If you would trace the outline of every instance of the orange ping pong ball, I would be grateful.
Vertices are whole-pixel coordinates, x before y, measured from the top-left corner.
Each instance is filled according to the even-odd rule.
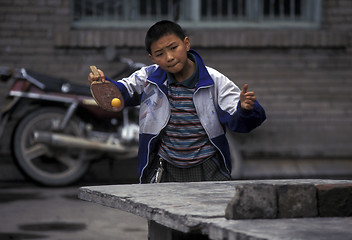
[[[119,98],[113,98],[111,102],[111,104],[112,106],[117,108],[118,107],[121,105],[121,102]]]

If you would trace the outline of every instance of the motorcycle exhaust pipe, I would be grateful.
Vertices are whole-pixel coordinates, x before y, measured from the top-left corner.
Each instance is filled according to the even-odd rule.
[[[127,153],[135,150],[137,153],[137,148],[133,149],[127,146],[123,146],[122,144],[118,143],[111,144],[88,140],[83,138],[63,134],[41,131],[34,131],[34,137],[35,141],[46,144],[59,147],[71,148],[75,148],[91,150],[95,150],[116,153]]]

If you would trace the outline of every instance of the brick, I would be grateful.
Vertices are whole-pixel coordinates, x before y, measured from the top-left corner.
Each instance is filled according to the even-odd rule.
[[[316,193],[316,189],[314,185],[303,184],[305,185],[286,185],[278,186],[277,190],[278,196],[278,218],[289,218],[310,217],[315,217],[318,215],[317,206]]]
[[[57,7],[62,5],[62,1],[60,0],[47,0],[47,4],[48,6],[52,6]]]
[[[352,184],[340,184],[338,185],[322,184],[316,186],[318,194],[318,206],[319,216],[324,217],[343,217],[352,216]]]
[[[277,204],[276,190],[274,185],[266,184],[259,184],[251,185],[242,185],[236,186],[235,191],[235,195],[227,206],[225,212],[225,217],[228,219],[249,219],[264,218],[271,219],[277,217]]]

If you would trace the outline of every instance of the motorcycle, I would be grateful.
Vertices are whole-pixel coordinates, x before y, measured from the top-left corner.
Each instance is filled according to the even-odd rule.
[[[10,142],[13,155],[17,164],[24,174],[36,182],[48,186],[62,186],[71,184],[79,180],[86,172],[91,161],[105,155],[117,156],[121,159],[128,159],[137,157],[138,139],[139,132],[138,121],[138,108],[126,108],[118,113],[107,112],[97,105],[91,95],[89,85],[77,84],[67,80],[45,75],[24,68],[14,69],[6,67],[0,67],[0,76],[2,81],[6,81],[11,86],[7,96],[12,100],[2,111],[0,125],[0,137],[10,136]],[[127,66],[111,78],[113,79],[121,79],[145,65],[126,58],[118,59]],[[10,126],[14,126],[12,130]]]

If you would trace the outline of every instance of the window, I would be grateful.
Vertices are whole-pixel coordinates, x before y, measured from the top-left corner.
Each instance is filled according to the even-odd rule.
[[[211,28],[218,27],[280,27],[284,26],[303,27],[310,27],[319,25],[320,18],[321,0],[217,0],[73,0],[73,7],[72,26],[77,27],[117,27],[121,28],[128,27],[147,27],[157,20],[166,19],[175,20],[185,27]]]

